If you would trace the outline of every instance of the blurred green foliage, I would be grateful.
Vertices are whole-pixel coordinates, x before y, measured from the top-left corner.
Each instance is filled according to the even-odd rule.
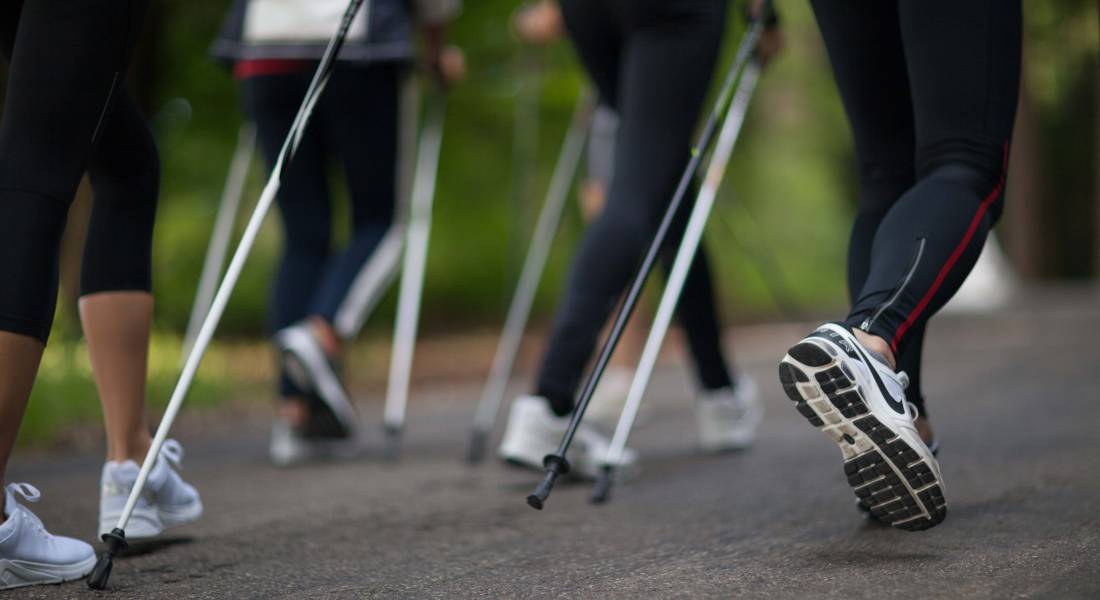
[[[508,28],[515,0],[467,0],[464,14],[453,28],[452,39],[466,51],[470,78],[452,92],[441,162],[423,309],[424,334],[473,327],[498,328],[515,282],[516,272],[575,101],[585,79],[567,42],[525,54]],[[727,322],[835,312],[846,303],[843,270],[848,227],[857,192],[849,133],[808,3],[800,0],[779,0],[788,47],[763,76],[706,237]],[[241,117],[235,80],[206,54],[229,0],[155,2],[147,41],[132,83],[150,110],[164,165],[155,254],[156,329],[150,373],[150,397],[166,399],[176,374],[178,337],[185,325]],[[1038,113],[1039,171],[1043,171],[1043,227],[1051,241],[1046,272],[1077,277],[1093,272],[1096,211],[1097,4],[1091,0],[1068,0],[1056,3],[1025,2],[1025,94]],[[262,337],[269,284],[280,250],[278,215],[271,215],[245,270],[192,397],[201,403],[217,404],[225,395],[240,392],[242,365],[225,339]],[[23,439],[38,439],[62,426],[95,414],[98,409],[73,307],[63,304],[24,429]],[[517,102],[529,89],[536,89],[539,114],[534,193],[514,203],[513,128]],[[583,224],[573,203],[558,236],[535,307],[534,321],[545,322],[551,312]],[[368,333],[387,335],[393,312],[393,291],[368,324]],[[257,160],[245,198],[243,213],[255,202],[266,174]],[[742,27],[738,10],[732,10],[723,63],[727,65]],[[269,359],[252,349],[252,366]]]
[[[583,78],[568,43],[524,55],[507,25],[515,2],[480,0],[468,3],[451,36],[466,51],[470,78],[452,93],[439,176],[423,313],[425,331],[499,323],[514,282],[518,251],[524,247]],[[822,297],[831,305],[843,304],[843,290],[838,284],[853,188],[846,129],[808,8],[802,2],[783,7],[790,48],[766,75],[728,177],[720,218],[713,222],[709,240],[727,309],[734,318],[770,315],[779,307],[797,310]],[[235,82],[225,70],[208,58],[205,48],[216,32],[225,2],[164,2],[159,13],[151,98],[163,117],[156,120],[164,162],[163,194],[156,238],[156,281],[159,326],[178,332],[185,324],[240,118]],[[227,335],[255,335],[262,332],[267,289],[281,245],[277,214],[270,217],[220,329]],[[538,159],[533,197],[523,199],[529,207],[517,209],[512,199],[512,132],[516,103],[523,90],[539,88]],[[546,318],[556,298],[582,222],[572,204],[547,270],[536,308],[536,319]],[[189,122],[173,122],[172,101],[182,97],[192,109]],[[371,320],[373,328],[389,328],[392,297]],[[264,168],[256,164],[245,204],[257,198]],[[733,17],[727,59],[742,25]],[[820,249],[808,258],[795,250],[810,244]]]

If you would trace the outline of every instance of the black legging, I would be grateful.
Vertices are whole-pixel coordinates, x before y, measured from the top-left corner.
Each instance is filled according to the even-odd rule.
[[[537,393],[547,398],[558,415],[572,411],[575,392],[603,325],[624,290],[669,203],[680,176],[689,159],[692,137],[715,65],[724,28],[726,0],[566,0],[561,3],[565,23],[586,68],[601,96],[620,116],[612,180],[605,209],[585,233],[558,310],[538,380]],[[732,385],[722,350],[711,281],[704,252],[699,252],[693,264],[676,314],[688,335],[703,387],[711,389]],[[680,235],[672,235],[663,258],[669,266]],[[680,213],[681,231],[688,212]]]
[[[976,261],[988,232],[1001,212],[1008,152],[1018,95],[1021,43],[1021,8],[1019,0],[813,0],[813,6],[853,133],[859,170],[860,204],[850,240],[848,263],[848,284],[853,307],[845,324],[862,328],[887,340],[898,355],[898,367],[911,375],[908,399],[923,408],[920,386],[921,351],[926,322],[957,291]]]
[[[52,322],[57,292],[59,249],[69,207],[84,171],[88,172],[95,193],[81,271],[81,295],[105,291],[150,290],[152,237],[160,167],[151,133],[124,87],[124,74],[148,4],[147,0],[35,0],[31,2],[0,0],[0,39],[10,67],[0,138],[0,325],[1,330],[34,337],[46,342]]]
[[[382,63],[373,65],[340,64],[335,71],[283,179],[278,198],[285,240],[284,253],[272,291],[270,320],[273,332],[314,314],[332,323],[347,297],[353,282],[393,223],[395,210],[399,81],[403,71],[401,63]],[[248,115],[256,123],[260,144],[270,164],[276,158],[312,77],[312,66],[299,73],[257,76],[244,80],[244,102]],[[329,168],[333,159],[340,161],[349,192],[351,236],[347,245],[337,253],[332,250],[332,204],[329,193]],[[279,383],[281,395],[292,396],[301,393],[285,374]]]

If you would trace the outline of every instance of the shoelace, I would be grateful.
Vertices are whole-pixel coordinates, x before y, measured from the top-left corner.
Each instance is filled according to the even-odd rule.
[[[29,502],[35,503],[38,502],[41,497],[41,492],[34,486],[28,483],[11,483],[6,486],[6,490],[14,494],[17,493]]]
[[[181,462],[183,457],[183,450],[181,445],[176,439],[166,439],[161,448],[160,456],[162,456],[178,470],[182,470],[182,466]]]
[[[10,483],[4,488],[11,494],[19,494],[25,500],[32,503],[37,503],[41,497],[41,492],[34,486],[28,483],[21,483]],[[39,518],[32,512],[24,508],[23,512],[27,518],[41,534],[48,536],[50,535]]]

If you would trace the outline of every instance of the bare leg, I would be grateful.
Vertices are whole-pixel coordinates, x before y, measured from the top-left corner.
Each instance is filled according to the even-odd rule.
[[[306,319],[311,331],[321,346],[326,355],[332,358],[339,358],[343,355],[344,349],[343,342],[338,335],[332,324],[323,317],[316,315],[312,315]]]
[[[154,300],[150,293],[141,291],[99,292],[80,298],[79,308],[96,384],[103,408],[107,435],[107,461],[133,460],[140,463],[148,451],[151,442],[145,404],[148,350]]]
[[[0,488],[5,482],[5,472],[36,375],[44,347],[42,342],[33,337],[0,331]],[[7,518],[0,507],[0,524]]]
[[[319,343],[325,354],[329,357],[339,359],[344,354],[344,345],[331,323],[323,317],[316,315],[312,315],[306,319],[309,329]],[[307,398],[295,395],[293,396],[285,396],[280,399],[278,411],[282,418],[292,425],[298,427],[304,426],[309,418],[309,410]]]
[[[890,345],[886,340],[879,336],[865,332],[861,329],[853,328],[852,330],[857,340],[867,348],[883,357],[888,365],[892,369],[896,369],[896,360],[895,355]]]

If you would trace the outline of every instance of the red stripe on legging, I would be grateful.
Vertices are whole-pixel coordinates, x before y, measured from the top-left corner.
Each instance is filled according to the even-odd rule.
[[[1001,192],[1005,184],[1008,156],[1008,145],[1007,141],[1004,145],[1004,158],[1002,170],[999,182],[981,203],[964,236],[940,271],[937,277],[927,292],[907,318],[897,330],[891,342],[891,349],[896,353],[899,342],[908,329],[912,326],[931,300],[971,240],[982,218],[990,206]]]

